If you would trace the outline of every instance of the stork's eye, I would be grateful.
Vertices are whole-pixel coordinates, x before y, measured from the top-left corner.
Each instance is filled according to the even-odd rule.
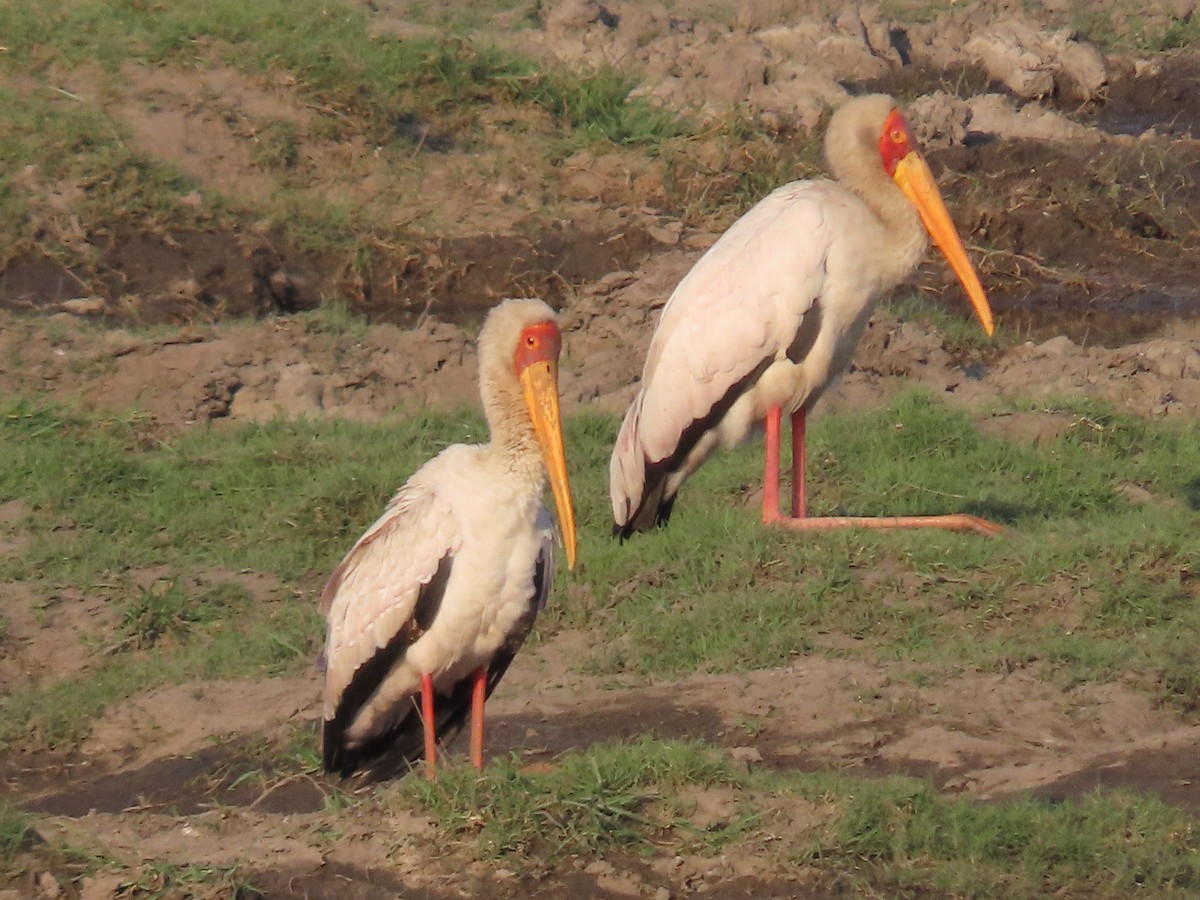
[[[899,129],[896,129],[891,132],[891,140],[897,144],[903,143],[905,139],[905,135],[903,131]]]
[[[528,335],[526,338],[526,345],[531,348],[535,347],[537,345],[537,341],[536,337],[532,335]]]

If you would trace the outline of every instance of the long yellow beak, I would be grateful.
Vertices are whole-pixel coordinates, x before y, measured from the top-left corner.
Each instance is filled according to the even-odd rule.
[[[556,507],[568,568],[573,570],[576,560],[576,527],[566,463],[557,384],[557,364],[551,361],[537,361],[529,364],[521,371],[520,382],[544,461]]]
[[[993,314],[977,274],[968,257],[929,168],[922,155],[914,150],[906,155],[897,164],[892,177],[917,210],[934,243],[938,246],[962,284],[973,307],[986,333],[991,336],[994,330]]]

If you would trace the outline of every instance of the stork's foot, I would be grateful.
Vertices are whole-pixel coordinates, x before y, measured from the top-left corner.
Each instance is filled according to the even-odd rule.
[[[763,520],[766,525],[793,531],[819,531],[852,528],[894,529],[909,528],[937,528],[950,531],[973,532],[987,536],[997,536],[1005,532],[1003,526],[985,519],[967,514],[955,514],[920,516],[873,517],[865,516],[791,517],[778,514],[771,516],[764,513]]]

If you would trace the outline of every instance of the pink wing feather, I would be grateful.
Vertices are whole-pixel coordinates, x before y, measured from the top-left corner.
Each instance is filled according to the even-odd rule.
[[[623,525],[642,504],[646,466],[671,457],[687,427],[705,418],[726,393],[768,359],[785,353],[825,282],[825,260],[832,238],[820,205],[825,182],[797,182],[778,188],[745,214],[706,252],[678,286],[664,308],[648,352],[639,393],[626,414],[610,463],[610,493],[616,524]]]
[[[434,577],[443,558],[460,550],[462,538],[459,524],[448,506],[440,501],[434,489],[421,478],[423,471],[437,461],[435,457],[396,493],[379,519],[363,534],[332,574],[323,591],[319,609],[327,617],[325,717],[330,719],[334,712],[332,706],[359,668],[388,643],[412,617],[421,588]]]

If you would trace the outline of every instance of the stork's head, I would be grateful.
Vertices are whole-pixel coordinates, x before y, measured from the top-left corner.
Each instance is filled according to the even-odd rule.
[[[516,390],[500,391],[501,395],[518,395],[523,408],[520,414],[527,415],[538,444],[557,510],[568,567],[573,569],[576,558],[576,528],[564,449],[557,380],[561,338],[554,311],[540,299],[508,299],[489,311],[479,338],[480,374],[486,397],[488,383],[509,382]]]
[[[886,95],[875,94],[850,99],[833,114],[827,131],[825,147],[826,156],[835,175],[844,182],[867,191],[886,174],[915,208],[927,232],[943,254],[962,284],[978,318],[988,336],[994,332],[993,314],[977,274],[968,257],[931,172],[907,121],[894,100]]]

